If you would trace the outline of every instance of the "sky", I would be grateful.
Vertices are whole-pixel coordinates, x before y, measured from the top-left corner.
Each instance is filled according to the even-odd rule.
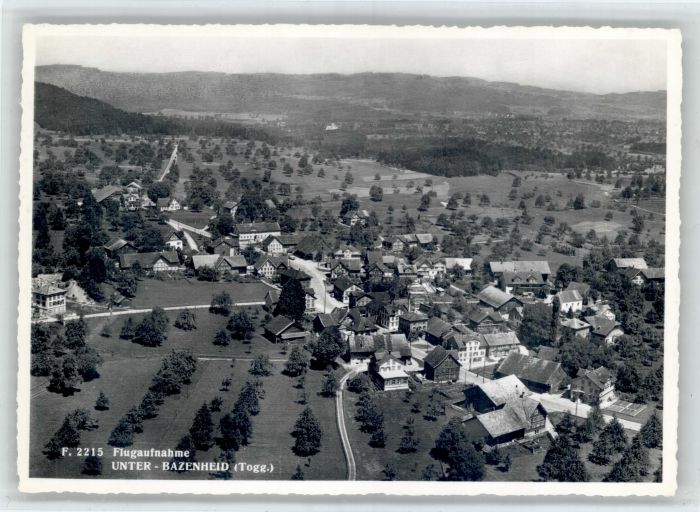
[[[638,31],[624,32],[534,30],[480,29],[471,32],[458,29],[423,29],[332,26],[322,27],[222,27],[132,26],[128,29],[112,25],[72,29],[56,26],[40,33],[36,40],[36,64],[75,64],[110,71],[148,72],[209,71],[232,73],[250,73],[271,72],[297,74],[324,73],[399,72],[445,76],[464,76],[550,88],[603,94],[666,89],[666,43],[663,34]]]

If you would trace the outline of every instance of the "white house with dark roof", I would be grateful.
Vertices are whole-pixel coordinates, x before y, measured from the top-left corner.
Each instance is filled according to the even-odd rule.
[[[558,295],[560,305],[559,309],[561,313],[567,313],[571,311],[575,313],[583,310],[583,298],[578,291],[574,289],[575,290],[563,290]]]
[[[237,224],[235,227],[235,231],[238,235],[239,245],[242,250],[252,245],[260,244],[269,236],[281,236],[281,228],[277,222],[261,222],[259,223],[249,223]]]
[[[601,366],[595,369],[586,369],[581,371],[571,382],[570,392],[572,400],[579,399],[585,403],[606,405],[615,400],[615,393],[614,380],[610,371],[606,368]]]

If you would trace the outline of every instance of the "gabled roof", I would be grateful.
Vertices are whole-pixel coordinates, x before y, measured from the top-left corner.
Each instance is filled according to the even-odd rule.
[[[581,377],[589,379],[598,389],[604,389],[612,377],[611,372],[606,368],[602,366],[595,369],[589,369],[585,370],[576,377],[581,379]]]
[[[614,258],[613,261],[618,269],[627,268],[633,268],[641,270],[647,268],[647,265],[644,258]]]
[[[120,255],[120,267],[123,269],[131,268],[137,261],[143,269],[151,269],[157,261],[162,258],[166,260],[170,264],[179,264],[179,260],[176,252],[172,251],[164,251],[166,252],[132,253],[124,254]]]
[[[596,315],[592,316],[588,316],[584,317],[585,321],[591,325],[592,329],[591,333],[599,336],[606,337],[616,328],[618,328],[620,324],[616,321],[610,319],[605,316],[601,315]]]
[[[445,321],[437,317],[433,317],[428,320],[427,328],[426,326],[425,332],[435,337],[439,338],[443,336],[448,333],[452,329],[452,325]]]
[[[590,329],[591,327],[589,324],[577,318],[570,318],[572,319],[565,318],[560,321],[561,326],[570,329],[577,331],[585,329]]]
[[[246,223],[236,224],[235,229],[236,233],[241,234],[261,233],[276,232],[280,232],[281,228],[277,222],[261,222],[259,223]]]
[[[650,268],[642,269],[641,273],[646,279],[651,280],[661,280],[665,279],[665,267],[648,267]]]
[[[586,283],[571,281],[565,290],[577,290],[582,297],[586,296],[590,291],[590,286]]]
[[[286,256],[275,256],[267,255],[263,254],[258,258],[254,264],[254,268],[258,270],[262,268],[268,262],[276,269],[281,266],[286,267],[288,264],[288,260]]]
[[[301,270],[290,268],[286,268],[278,272],[280,276],[285,277],[289,279],[295,279],[301,282],[306,281],[311,281],[311,276]]]
[[[501,307],[511,300],[516,300],[514,296],[505,292],[494,286],[488,286],[480,292],[477,296],[479,300],[487,305],[497,309]]]
[[[296,324],[294,320],[282,315],[280,315],[273,318],[265,325],[265,329],[275,335],[279,335],[289,328]]]
[[[506,331],[508,332],[485,334],[483,335],[484,341],[487,346],[491,348],[502,346],[506,346],[519,345],[520,341],[517,336],[515,332],[511,331]]]
[[[363,354],[373,354],[375,351],[375,345],[373,337],[370,335],[363,335],[359,334],[354,336],[351,336],[348,342],[349,344],[349,349],[350,353]]]
[[[418,243],[423,244],[427,244],[431,243],[435,241],[435,238],[433,234],[427,233],[416,233],[415,237]]]
[[[428,320],[427,316],[421,313],[413,312],[407,312],[401,315],[400,320],[405,320],[409,322],[424,322]]]
[[[103,246],[106,250],[111,252],[122,248],[127,245],[133,248],[135,248],[132,242],[120,238],[116,238],[111,240]]]
[[[341,276],[334,281],[333,284],[334,287],[342,292],[344,292],[354,286],[358,286],[351,280],[345,276]]]
[[[502,274],[503,282],[507,285],[527,284],[538,285],[544,284],[543,274],[537,271],[523,271],[513,272],[507,271]]]
[[[541,359],[518,353],[510,353],[501,363],[497,369],[497,373],[505,375],[515,375],[522,380],[540,384],[549,384],[551,379],[557,372],[561,373],[561,364],[557,362]]]
[[[276,241],[282,245],[281,241],[279,240],[277,235],[271,235],[273,236],[268,236],[262,243],[262,248],[267,249],[272,243]]]
[[[195,270],[199,270],[200,268],[205,267],[216,268],[218,261],[219,263],[220,255],[216,254],[203,254],[201,255],[193,255],[192,260],[193,266]]]
[[[109,197],[115,194],[121,193],[122,188],[112,185],[108,185],[104,187],[97,189],[92,189],[91,192],[96,202],[100,203]]]
[[[331,270],[333,270],[340,266],[349,271],[356,272],[360,272],[362,267],[360,260],[356,259],[342,259],[338,260],[333,260],[330,265]]]
[[[236,207],[238,203],[234,201],[228,200],[230,201],[226,201],[223,205],[223,208],[228,209],[232,209]]]
[[[503,377],[475,385],[487,396],[496,406],[500,406],[513,399],[518,399],[522,396],[529,396],[531,393],[522,381],[515,374]]]
[[[496,311],[480,308],[472,312],[469,317],[469,320],[477,324],[483,323],[487,319],[493,322],[500,323],[505,322],[505,321],[501,314]]]
[[[536,272],[548,275],[551,273],[548,261],[493,261],[489,263],[491,272],[495,274],[506,272]]]
[[[376,356],[381,359],[387,354],[393,355],[395,357],[411,357],[412,354],[411,349],[406,337],[403,333],[393,334],[386,333],[388,334],[377,334],[373,336]]]
[[[578,290],[563,290],[558,294],[559,300],[561,304],[565,304],[577,302],[581,302],[583,299]]]
[[[229,237],[220,237],[210,242],[210,246],[214,248],[218,247],[220,245],[226,245],[233,248],[239,247],[239,243],[238,239]]]
[[[235,256],[223,256],[220,263],[224,263],[233,269],[247,268],[247,263],[245,257],[241,255]]]
[[[458,365],[459,363],[455,356],[451,352],[442,347],[443,346],[438,345],[429,353],[427,355],[424,360],[424,365],[434,368],[438,367],[445,362],[448,358],[452,358]]]
[[[541,403],[529,397],[525,397],[508,401],[503,408],[482,414],[476,416],[476,420],[480,423],[492,438],[497,438],[501,436],[525,429],[529,428],[529,419],[533,413],[538,408],[544,409]]]
[[[473,259],[471,258],[445,258],[445,265],[448,270],[458,265],[459,266],[470,272]]]

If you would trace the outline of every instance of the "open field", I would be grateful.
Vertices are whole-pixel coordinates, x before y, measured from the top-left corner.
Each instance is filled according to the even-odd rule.
[[[263,302],[266,293],[273,288],[261,282],[240,283],[234,282],[212,282],[198,281],[193,278],[179,278],[175,280],[144,279],[139,281],[137,294],[131,301],[130,306],[135,309],[159,306],[164,307],[209,304],[213,295],[225,291],[229,293],[234,303],[240,303]]]
[[[439,472],[440,462],[432,458],[429,453],[440,432],[455,412],[446,406],[446,415],[439,416],[436,421],[427,420],[423,416],[428,406],[427,399],[432,386],[426,385],[418,388],[411,398],[410,402],[404,402],[405,391],[400,390],[375,394],[375,398],[384,414],[385,428],[387,439],[386,447],[376,448],[369,445],[370,434],[360,431],[360,424],[355,418],[358,394],[350,392],[344,393],[344,404],[347,429],[357,466],[357,475],[359,480],[381,480],[385,478],[382,472],[386,464],[391,464],[397,470],[397,480],[420,480],[423,470],[430,464],[434,464],[436,472]],[[415,453],[402,454],[397,451],[403,432],[403,426],[408,418],[413,418],[416,437],[420,442]],[[410,412],[414,401],[421,402],[421,413]]]

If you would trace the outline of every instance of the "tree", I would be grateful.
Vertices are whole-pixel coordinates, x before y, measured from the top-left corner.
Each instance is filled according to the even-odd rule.
[[[168,319],[161,308],[156,308],[151,312],[137,325],[133,339],[145,346],[153,347],[161,345],[166,338],[167,326]]]
[[[299,280],[291,278],[285,282],[282,288],[278,302],[274,311],[275,316],[281,315],[286,316],[295,320],[303,320],[306,308],[306,294]]]
[[[322,384],[321,392],[322,396],[329,397],[334,397],[338,389],[338,383],[336,377],[331,373],[327,373],[324,377]]]
[[[397,471],[395,467],[391,463],[387,463],[384,467],[382,471],[385,477],[385,480],[392,481],[396,480],[397,476]]]
[[[195,447],[199,450],[207,450],[213,445],[213,439],[212,435],[213,431],[213,424],[210,411],[206,403],[204,403],[197,412],[189,432]]]
[[[442,430],[437,438],[432,452],[435,458],[447,464],[449,468],[447,476],[449,480],[468,481],[482,480],[484,474],[484,463],[483,456],[475,450],[465,433],[459,418],[452,418]]]
[[[409,418],[403,428],[403,435],[401,439],[398,451],[401,453],[411,453],[416,451],[419,441],[416,436],[413,419]]]
[[[230,336],[226,330],[222,329],[222,330],[218,331],[213,340],[213,344],[219,346],[228,346],[230,343]]]
[[[232,305],[232,301],[230,295],[224,291],[214,295],[211,302],[210,307],[210,311],[213,313],[220,314],[227,317],[230,313]]]
[[[109,408],[109,401],[103,391],[100,391],[97,399],[95,405],[95,409],[101,411],[110,409]]]
[[[196,314],[188,308],[186,308],[179,314],[174,324],[176,328],[187,331],[193,330],[197,328],[196,321]]]
[[[641,441],[646,448],[658,448],[662,446],[663,436],[663,429],[662,424],[657,415],[656,412],[654,412],[640,430],[639,435]]]
[[[227,325],[227,329],[231,331],[231,336],[236,339],[241,340],[250,340],[255,330],[253,323],[248,314],[244,311],[234,312]]]
[[[418,211],[422,211],[423,212],[428,210],[430,206],[431,201],[431,197],[430,194],[424,194],[421,196],[420,205],[419,203]]]
[[[157,416],[159,407],[163,402],[163,398],[161,394],[149,389],[143,397],[141,402],[138,407],[138,413],[142,418],[147,419],[153,418]]]
[[[384,447],[386,444],[386,440],[387,438],[384,426],[383,419],[382,422],[371,431],[370,439],[369,444],[373,447]]]
[[[543,480],[548,481],[577,482],[586,482],[589,478],[584,465],[580,458],[578,453],[571,443],[569,437],[560,435],[552,444],[546,453],[542,464],[537,467],[538,473]]]
[[[552,313],[548,306],[540,302],[524,304],[523,317],[518,333],[520,338],[531,348],[535,348],[543,344],[550,345],[552,338],[551,321]]]
[[[577,437],[580,442],[589,442],[596,438],[600,431],[604,428],[605,424],[599,404],[596,403],[590,410],[584,422],[577,430]]]
[[[260,410],[258,392],[256,385],[248,380],[244,385],[234,406],[235,409],[240,409],[244,410],[249,414],[253,416],[258,414]]]
[[[257,376],[268,376],[272,374],[272,365],[270,361],[268,356],[264,354],[261,354],[252,360],[249,370],[249,374]]]
[[[312,356],[319,366],[326,367],[335,361],[336,358],[345,353],[346,347],[339,330],[337,326],[333,326],[325,328],[316,341],[312,343]]]
[[[585,209],[585,200],[583,194],[578,194],[574,200],[573,204],[573,208],[577,210],[584,209]]]
[[[118,447],[125,447],[133,444],[133,430],[131,424],[123,417],[111,433],[107,444]]]
[[[49,389],[65,394],[71,394],[75,388],[81,381],[78,371],[77,359],[71,354],[67,354],[62,361],[58,360],[55,366],[51,372],[49,383]]]
[[[173,458],[173,462],[180,463],[194,462],[196,449],[193,442],[191,435],[187,434],[181,438],[175,449],[176,450],[184,454],[186,453],[186,456],[177,456]],[[183,471],[177,470],[179,472]]]
[[[614,453],[623,451],[626,446],[626,438],[623,427],[617,419],[613,418],[611,422],[607,424],[594,444],[589,459],[596,464],[604,465],[609,463]]]
[[[304,480],[304,473],[300,465],[297,465],[296,468],[295,473],[292,475],[291,480]]]
[[[308,367],[309,361],[305,351],[298,346],[295,345],[292,349],[286,362],[284,371],[287,375],[295,377],[300,375],[306,372]]]
[[[294,453],[300,456],[309,456],[313,455],[319,451],[321,446],[321,442],[323,434],[319,423],[308,405],[301,413],[295,424],[292,434],[295,438],[295,442],[293,448]]]
[[[84,460],[81,472],[84,474],[92,476],[100,475],[102,472],[102,466],[101,459],[98,457],[93,455],[89,455]]]
[[[378,202],[382,201],[383,197],[383,190],[381,186],[377,185],[372,185],[370,188],[369,194],[372,201]]]
[[[62,447],[77,447],[80,442],[80,434],[72,423],[69,418],[65,418],[61,427],[57,430],[49,441],[45,446],[44,452],[49,459],[55,459],[63,456],[62,451]]]
[[[649,464],[649,456],[647,447],[643,443],[639,435],[636,435],[633,439],[629,447],[625,450],[621,459],[614,464],[609,474],[605,477],[603,481],[608,482],[629,482],[640,481],[642,477],[646,475]]]
[[[136,330],[136,324],[132,317],[128,317],[122,326],[120,333],[120,338],[125,339],[131,339],[134,337]]]

